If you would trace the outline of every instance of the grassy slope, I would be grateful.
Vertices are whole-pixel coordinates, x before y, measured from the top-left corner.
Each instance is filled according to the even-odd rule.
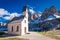
[[[18,38],[0,38],[0,40],[26,40],[28,39]]]
[[[39,32],[37,33],[42,34],[48,36],[52,38],[54,38],[58,40],[60,40],[60,36],[55,36],[58,34],[60,34],[60,31],[50,31],[46,32]]]

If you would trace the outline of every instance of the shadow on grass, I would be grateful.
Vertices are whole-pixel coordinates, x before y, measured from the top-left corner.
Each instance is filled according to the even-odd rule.
[[[17,38],[19,37],[15,38],[17,36],[21,36],[19,35],[14,35],[6,33],[2,33],[4,34],[0,34],[0,40],[11,40],[11,39],[14,40],[28,40],[30,39],[21,38]],[[27,33],[25,34],[29,34],[31,33]],[[8,39],[4,39],[7,38],[8,37]],[[1,39],[1,38],[2,38],[3,39]]]
[[[8,37],[19,36],[17,35],[6,34],[2,34],[1,36],[0,34],[0,38],[7,37]]]
[[[0,40],[28,40],[30,39],[21,38],[17,38],[19,37],[15,38],[17,37],[14,37],[19,35],[15,35],[7,34],[2,34],[4,35],[0,35]],[[8,38],[7,39],[7,37],[8,37]]]

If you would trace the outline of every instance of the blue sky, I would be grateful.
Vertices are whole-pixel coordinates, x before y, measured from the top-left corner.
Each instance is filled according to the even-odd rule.
[[[60,5],[58,4],[60,4],[60,0],[0,0],[0,8],[3,8],[9,11],[10,12],[19,12],[19,14],[22,10],[22,7],[25,5],[29,5],[29,7],[33,7],[35,9],[33,10],[40,11],[44,11],[44,9],[53,5],[55,5],[57,9],[60,9]]]
[[[31,6],[35,11],[40,11],[43,12],[45,8],[47,8],[53,5],[56,6],[57,10],[60,10],[60,0],[0,0],[0,9],[2,9],[5,12],[7,11],[7,14],[9,14],[10,13],[11,15],[14,15],[14,12],[17,12],[15,14],[19,13],[18,14],[22,12],[22,9],[24,5],[28,5],[29,9]],[[4,18],[6,18],[9,19],[10,15],[7,16],[5,16],[5,14],[4,15],[5,17]],[[2,20],[5,21],[5,20],[3,20],[3,17],[0,17],[0,21],[2,21]],[[11,14],[12,12],[13,14]],[[1,11],[1,10],[0,10]],[[5,11],[4,10],[5,10]],[[1,13],[1,12],[0,12]]]

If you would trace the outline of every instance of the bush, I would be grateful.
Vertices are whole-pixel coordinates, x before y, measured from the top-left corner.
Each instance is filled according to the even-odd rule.
[[[5,32],[0,32],[0,36],[1,35],[5,34]]]

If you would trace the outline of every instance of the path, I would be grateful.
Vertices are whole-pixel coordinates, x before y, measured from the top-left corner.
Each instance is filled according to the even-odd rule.
[[[24,38],[31,40],[55,40],[57,39],[53,39],[49,37],[47,37],[43,35],[39,34],[35,32],[31,32],[30,34],[27,34],[20,37],[21,39],[21,37]]]
[[[4,38],[23,38],[31,40],[55,40],[57,39],[53,39],[49,37],[47,37],[43,35],[39,34],[36,32],[30,32],[30,34],[26,34],[22,36],[19,36],[7,37]]]

